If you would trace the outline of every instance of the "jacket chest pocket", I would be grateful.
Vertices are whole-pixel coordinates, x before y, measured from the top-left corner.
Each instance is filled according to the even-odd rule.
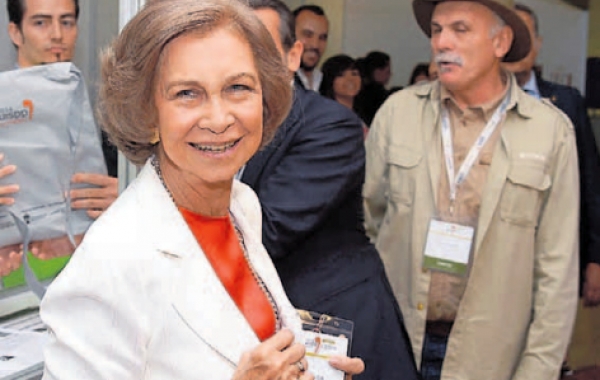
[[[417,169],[422,158],[422,154],[404,146],[390,146],[388,160],[389,175],[388,192],[390,201],[407,205],[411,205],[414,197]]]
[[[541,205],[546,191],[550,187],[551,183],[550,176],[544,171],[544,166],[541,162],[539,165],[512,165],[508,175],[502,197],[500,210],[502,220],[518,225],[529,227],[537,227]]]

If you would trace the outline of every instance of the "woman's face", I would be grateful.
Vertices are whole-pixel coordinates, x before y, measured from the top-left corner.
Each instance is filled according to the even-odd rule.
[[[234,176],[258,149],[262,140],[263,120],[263,98],[259,76],[249,44],[234,32],[222,28],[202,36],[190,32],[170,42],[164,52],[163,61],[159,70],[154,100],[157,111],[160,140],[159,148],[163,156],[161,167],[165,175],[171,170],[170,177],[200,191],[202,186],[209,186],[220,183],[231,183]]]
[[[334,79],[333,85],[333,89],[335,97],[355,97],[361,89],[361,79],[359,71],[356,69],[347,69],[339,76]]]

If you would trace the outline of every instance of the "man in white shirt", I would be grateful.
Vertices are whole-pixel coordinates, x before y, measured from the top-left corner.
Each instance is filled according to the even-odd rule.
[[[305,5],[298,8],[294,11],[295,23],[296,23],[295,32],[298,39],[304,46],[304,50],[302,55],[300,68],[296,73],[298,78],[305,89],[316,91],[318,92],[322,79],[322,73],[317,67],[321,58],[325,51],[327,46],[329,24],[326,15],[321,7],[314,5]]]
[[[8,34],[17,50],[17,67],[24,68],[51,63],[72,61],[78,33],[79,0],[7,0],[7,12],[9,16]],[[76,173],[72,179],[72,183],[84,183],[94,186],[87,188],[71,190],[72,208],[77,209],[87,209],[90,217],[97,218],[114,200],[118,194],[118,183],[116,178],[92,173]],[[73,251],[68,237],[32,243],[31,251],[41,258],[47,259]],[[0,275],[15,269],[20,263],[20,254],[15,251],[18,247],[1,247],[0,252]],[[17,185],[0,186],[0,204],[10,205],[14,201],[9,195],[19,190]],[[19,168],[12,165],[4,167],[0,161],[0,177],[8,176]],[[3,158],[0,151],[0,160]]]

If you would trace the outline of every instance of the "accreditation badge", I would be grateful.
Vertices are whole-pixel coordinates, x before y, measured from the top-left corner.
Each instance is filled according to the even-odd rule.
[[[338,370],[332,367],[328,362],[331,356],[335,355],[342,356],[348,356],[351,344],[353,329],[353,322],[351,321],[309,311],[298,310],[301,319],[304,334],[303,340],[306,350],[306,356],[309,372],[313,374],[316,380],[344,380],[345,376],[344,372]]]
[[[459,276],[464,276],[468,273],[470,254],[474,236],[474,227],[432,219],[428,231],[424,255],[423,267],[426,269],[441,271]]]

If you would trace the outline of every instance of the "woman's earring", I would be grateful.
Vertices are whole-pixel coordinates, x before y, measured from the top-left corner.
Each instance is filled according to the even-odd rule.
[[[160,141],[160,137],[158,129],[156,129],[155,133],[151,140],[150,139],[150,144],[154,145],[158,143]]]

